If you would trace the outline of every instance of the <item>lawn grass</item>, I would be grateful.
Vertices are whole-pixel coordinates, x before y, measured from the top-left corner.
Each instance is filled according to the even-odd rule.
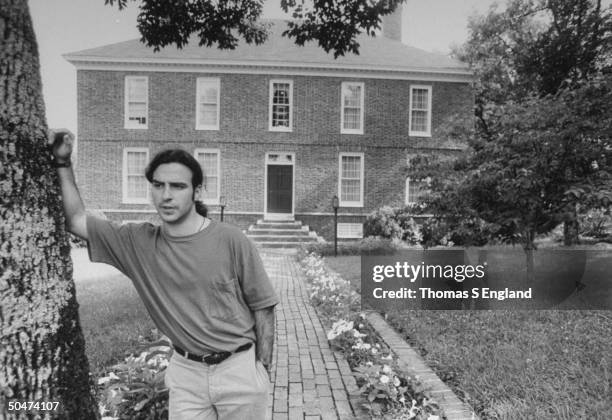
[[[92,372],[99,374],[112,364],[124,359],[130,352],[134,352],[138,346],[138,336],[151,337],[151,332],[154,326],[146,310],[130,280],[121,275],[110,275],[94,279],[76,281],[76,291],[79,304],[79,314],[86,344],[86,351]]]
[[[404,311],[400,313],[390,313],[388,320],[424,358],[430,366],[460,397],[473,406],[482,417],[488,419],[612,419],[612,314],[608,311],[549,311]],[[346,256],[342,257],[325,257],[328,266],[339,273],[358,290],[360,289],[360,256]]]

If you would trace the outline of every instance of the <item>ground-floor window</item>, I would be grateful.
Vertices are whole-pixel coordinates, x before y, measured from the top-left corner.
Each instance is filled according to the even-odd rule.
[[[340,206],[347,207],[363,207],[364,199],[364,153],[340,153],[339,160],[339,192]]]
[[[429,193],[429,179],[415,180],[409,179],[411,178],[406,178],[405,185],[405,205],[414,205],[419,203],[426,199]]]
[[[204,176],[202,195],[202,201],[206,204],[219,204],[220,188],[220,153],[218,149],[196,149],[195,154],[196,160],[200,163]]]
[[[149,185],[144,174],[149,158],[149,152],[148,148],[125,148],[123,151],[123,175],[122,179],[123,203],[130,204],[144,204],[149,203]]]

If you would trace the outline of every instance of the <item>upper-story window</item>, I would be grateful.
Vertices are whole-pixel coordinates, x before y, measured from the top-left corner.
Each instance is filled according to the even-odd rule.
[[[343,82],[341,86],[341,133],[346,134],[364,134],[364,83],[347,82]]]
[[[149,184],[145,177],[144,173],[148,162],[149,152],[148,148],[125,148],[123,152],[123,165],[122,188],[122,199],[123,203],[134,204],[145,204],[149,203]]]
[[[269,116],[269,130],[274,131],[292,131],[292,112],[293,90],[293,81],[289,80],[271,80],[270,85]]]
[[[410,108],[409,131],[409,136],[431,136],[431,119],[432,97],[432,86],[410,86]]]
[[[346,207],[363,207],[364,197],[364,153],[340,153],[339,158],[339,201],[341,206]]]
[[[125,79],[125,128],[134,129],[146,129],[148,126],[148,77],[144,76],[127,76]]]
[[[196,97],[196,129],[201,130],[219,130],[220,98],[220,78],[197,78]]]
[[[195,158],[200,163],[204,176],[204,182],[201,196],[204,203],[209,204],[218,204],[220,196],[220,151],[217,149],[195,149]]]

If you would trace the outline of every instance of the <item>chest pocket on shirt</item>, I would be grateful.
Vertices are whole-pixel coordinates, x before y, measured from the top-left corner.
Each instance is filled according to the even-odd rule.
[[[211,314],[213,317],[225,320],[232,320],[240,315],[240,304],[237,294],[238,292],[235,278],[227,280],[223,279],[218,279],[212,282],[213,290],[213,299],[211,303]]]

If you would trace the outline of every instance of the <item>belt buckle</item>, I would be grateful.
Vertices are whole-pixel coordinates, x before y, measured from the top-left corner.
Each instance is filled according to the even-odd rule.
[[[206,364],[211,365],[219,364],[220,363],[229,357],[232,354],[229,352],[221,352],[217,353],[214,353],[207,356],[203,358],[203,360]]]

